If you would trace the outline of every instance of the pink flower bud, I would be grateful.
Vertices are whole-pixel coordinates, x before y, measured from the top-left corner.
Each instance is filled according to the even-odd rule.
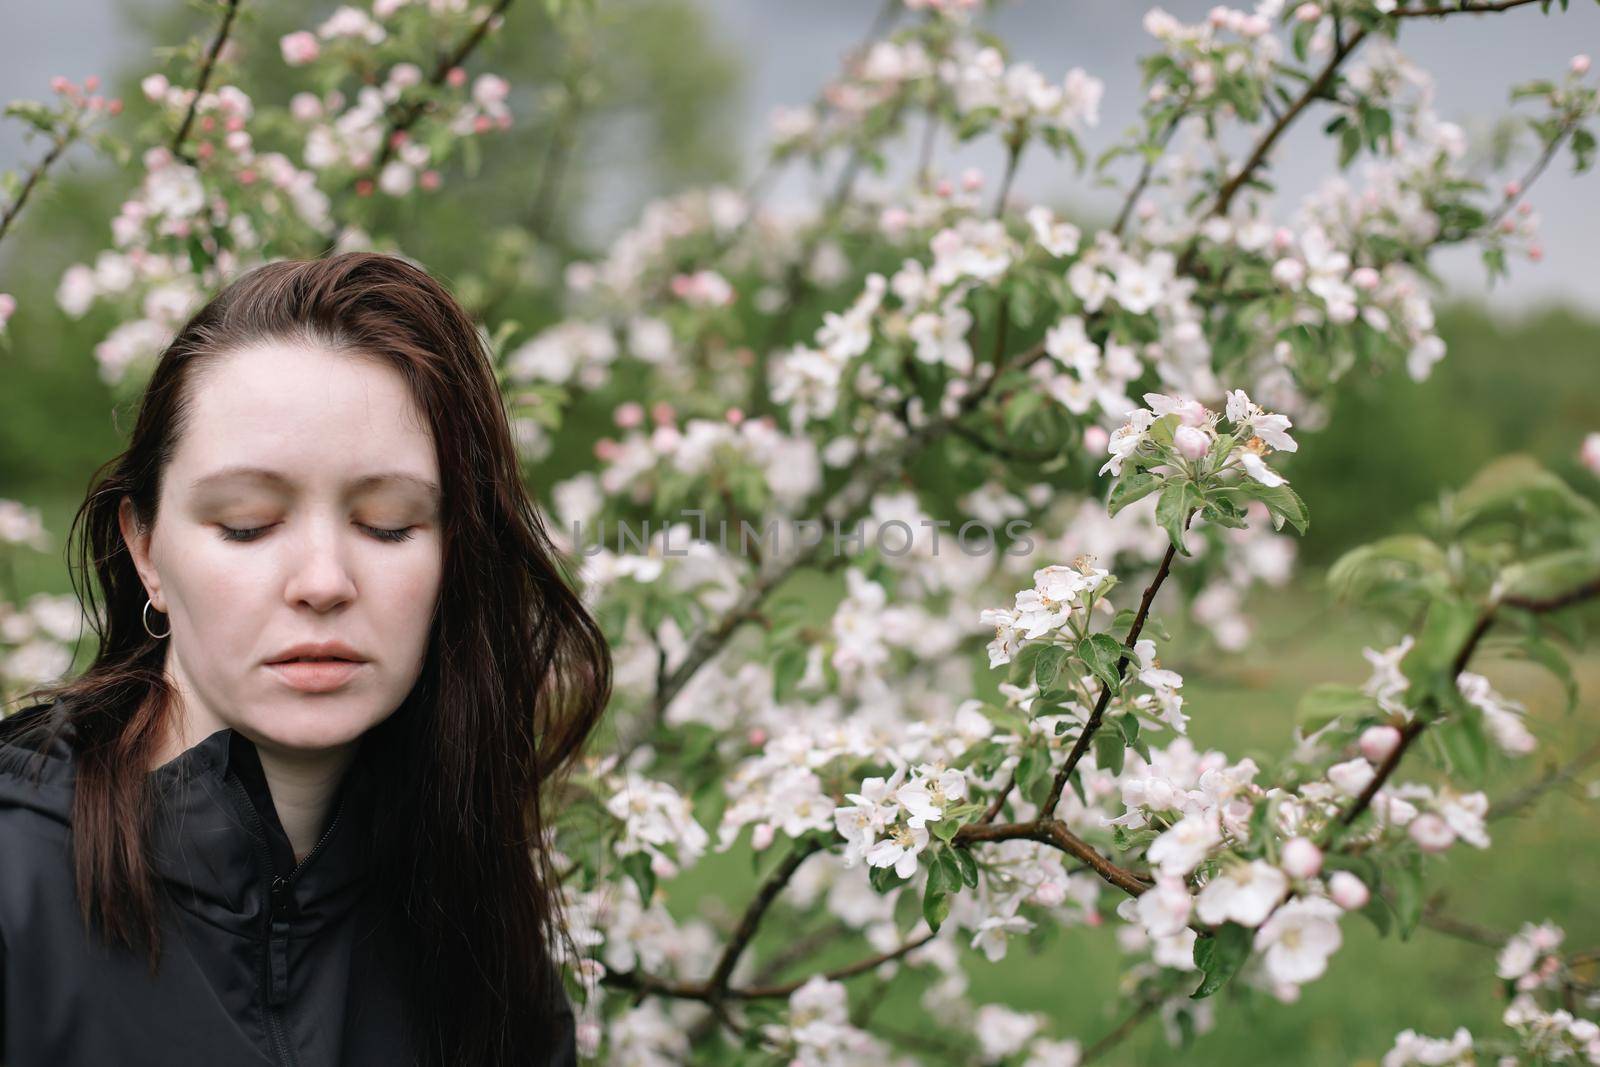
[[[767,733],[762,727],[752,727],[747,734],[747,739],[750,745],[758,748],[764,745],[767,740]]]
[[[1358,742],[1361,753],[1367,760],[1375,765],[1382,764],[1401,742],[1400,730],[1388,725],[1374,725],[1363,731]]]
[[[446,78],[447,84],[452,87],[458,88],[464,85],[467,80],[467,74],[463,67],[457,66],[451,68],[448,72]]]
[[[1240,21],[1238,31],[1241,36],[1248,38],[1258,38],[1268,33],[1270,29],[1270,22],[1265,16],[1258,14],[1250,14]]]
[[[730,407],[725,414],[726,420],[730,425],[737,426],[744,421],[744,413],[737,407]]]
[[[1211,445],[1211,437],[1203,430],[1189,425],[1180,425],[1173,433],[1173,446],[1180,455],[1192,462],[1197,461],[1206,455]]]
[[[1529,247],[1527,254],[1530,261],[1538,262],[1543,259],[1544,252],[1541,246],[1536,244]]]
[[[960,179],[963,190],[970,192],[982,188],[985,180],[983,173],[977,168],[967,168],[962,172]]]
[[[1311,841],[1303,837],[1297,837],[1286,842],[1283,848],[1280,867],[1292,878],[1302,880],[1312,878],[1320,871],[1323,861],[1323,852]]]
[[[253,168],[243,168],[238,172],[237,179],[241,185],[250,185],[255,183],[258,179],[258,174]]]
[[[1314,22],[1321,18],[1323,9],[1316,3],[1303,3],[1295,9],[1294,16],[1300,22]]]
[[[1522,191],[1522,186],[1520,182],[1516,180],[1510,180],[1505,183],[1504,190],[1505,197],[1512,198],[1519,196]]]
[[[775,828],[769,823],[763,823],[755,826],[752,832],[752,848],[756,851],[763,851],[771,845],[775,836]]]
[[[63,76],[58,75],[51,78],[49,84],[52,91],[62,95],[73,90],[73,83]]]
[[[370,179],[365,178],[357,180],[354,187],[356,194],[360,197],[368,197],[372,195],[375,187],[374,182]]]
[[[949,180],[945,179],[939,181],[935,187],[936,195],[947,199],[953,192],[953,186]]]
[[[1429,812],[1418,815],[1409,825],[1408,832],[1411,837],[1423,851],[1432,853],[1443,852],[1455,841],[1455,832],[1442,817],[1434,813]]]
[[[618,406],[614,413],[614,421],[618,427],[625,429],[635,428],[643,424],[644,418],[644,411],[642,405],[634,401],[628,401]]]
[[[1571,60],[1569,66],[1570,71],[1575,75],[1582,76],[1588,73],[1590,69],[1591,63],[1590,57],[1586,54],[1577,54]]]
[[[1376,289],[1380,282],[1380,276],[1377,270],[1367,265],[1356,269],[1351,275],[1351,283],[1357,288],[1369,292]]]
[[[473,121],[473,129],[475,133],[480,134],[488,133],[493,127],[493,121],[486,115],[479,115]]]
[[[1348,871],[1341,870],[1330,874],[1327,884],[1330,896],[1338,906],[1347,911],[1355,910],[1364,907],[1370,899],[1370,892],[1367,886],[1355,875]]]
[[[1091,456],[1098,456],[1104,453],[1109,443],[1109,433],[1100,426],[1094,425],[1085,429],[1083,437],[1084,448]]]
[[[660,401],[651,406],[651,420],[658,426],[669,426],[673,424],[675,419],[675,411],[671,403]]]
[[[320,53],[320,44],[314,34],[308,31],[299,31],[280,38],[280,50],[285,63],[290,66],[301,66],[316,60]]]
[[[596,441],[594,445],[594,453],[597,459],[603,462],[612,462],[620,453],[621,447],[615,440],[608,438],[603,438]]]
[[[418,182],[420,187],[425,191],[435,191],[441,186],[441,176],[436,170],[430,169],[422,172],[419,176]]]
[[[100,84],[100,78],[96,75],[89,75],[85,80],[84,85],[84,89],[91,93],[95,92],[98,88]]]

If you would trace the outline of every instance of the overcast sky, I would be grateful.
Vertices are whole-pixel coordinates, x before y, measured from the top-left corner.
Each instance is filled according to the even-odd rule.
[[[1400,38],[1404,50],[1438,78],[1438,111],[1473,130],[1507,109],[1506,87],[1515,82],[1560,74],[1575,52],[1600,53],[1600,6],[1579,2],[1564,14],[1541,15],[1536,6],[1497,15],[1410,22]],[[768,116],[774,105],[809,101],[821,81],[837,68],[841,52],[859,40],[881,5],[875,0],[703,0],[717,32],[747,66],[740,133],[752,170],[758,159]],[[995,16],[994,27],[1022,57],[1053,76],[1079,65],[1108,83],[1100,125],[1086,137],[1092,150],[1110,143],[1136,116],[1137,57],[1150,49],[1139,22],[1150,5],[1128,0],[1013,0]],[[59,72],[76,80],[136,64],[142,45],[117,0],[55,0],[49,3],[10,3],[0,47],[0,100],[48,95],[48,79]],[[1516,263],[1510,283],[1498,285],[1488,299],[1507,308],[1560,299],[1600,313],[1600,178],[1595,171],[1576,179],[1564,159],[1542,178],[1531,199],[1542,217],[1546,256],[1542,264]],[[1110,209],[1115,196],[1092,188],[1069,167],[1040,153],[1027,159],[1017,181],[1019,193],[1049,201]],[[1311,123],[1282,143],[1276,162],[1281,188],[1293,197],[1314,185],[1332,166]],[[1457,251],[1441,262],[1446,276],[1459,293],[1482,292],[1482,272],[1475,256]],[[0,126],[0,166],[16,166],[34,159],[39,148],[23,146],[14,121]],[[1000,150],[991,146],[942,159],[952,171],[971,164],[997,172]],[[1196,0],[1173,0],[1163,6],[1186,21],[1200,17],[1210,5]],[[779,197],[805,195],[804,185],[792,181],[779,189]]]

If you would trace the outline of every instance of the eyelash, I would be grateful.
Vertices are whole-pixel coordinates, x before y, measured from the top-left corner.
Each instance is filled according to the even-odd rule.
[[[249,543],[255,541],[257,535],[270,528],[266,526],[246,529],[236,529],[221,525],[219,529],[219,538],[226,543]],[[414,526],[393,530],[363,526],[379,540],[391,543],[397,543],[412,539]]]

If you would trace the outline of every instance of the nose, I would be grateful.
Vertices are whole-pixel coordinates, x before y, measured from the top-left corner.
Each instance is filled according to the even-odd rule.
[[[345,524],[340,520],[307,520],[295,540],[288,563],[289,569],[284,588],[285,599],[293,607],[305,605],[319,612],[325,612],[353,599],[358,591],[347,556],[349,549]]]

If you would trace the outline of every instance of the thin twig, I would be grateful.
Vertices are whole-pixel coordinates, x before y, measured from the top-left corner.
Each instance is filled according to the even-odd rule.
[[[1540,778],[1491,806],[1485,818],[1492,820],[1503,818],[1514,814],[1530,806],[1550,790],[1571,780],[1588,766],[1600,761],[1600,740],[1585,751],[1559,767],[1552,767]]]
[[[1469,14],[1484,14],[1505,11],[1542,0],[1492,0],[1492,2],[1471,3],[1449,6],[1432,6],[1420,8],[1401,8],[1391,13],[1392,18],[1407,18]]]
[[[1154,999],[1145,999],[1110,1032],[1097,1041],[1083,1052],[1078,1064],[1089,1063],[1103,1055],[1119,1044],[1134,1032],[1155,1010],[1160,1002]]]
[[[810,837],[798,843],[769,875],[747,907],[735,931],[723,951],[707,983],[708,1000],[716,1002],[724,996],[729,979],[742,953],[754,935],[764,914],[804,861],[824,846],[820,837]]]
[[[1499,607],[1510,606],[1537,614],[1551,612],[1600,595],[1600,579],[1596,579],[1563,593],[1545,598],[1507,596],[1483,611],[1454,659],[1449,676],[1452,683],[1467,666],[1475,650],[1494,622]],[[1373,798],[1389,779],[1414,741],[1427,727],[1429,720],[1419,715],[1401,730],[1401,740],[1379,767],[1372,780],[1338,821],[1348,827],[1366,810]]]
[[[171,151],[192,165],[196,160],[186,149],[185,142],[196,115],[201,98],[207,90],[220,53],[228,38],[239,8],[239,0],[227,0],[222,21],[210,45],[203,61],[195,88],[184,118],[171,143]]]
[[[1093,737],[1098,730],[1112,694],[1112,685],[1102,682],[1101,691],[1090,716],[1084,725],[1066,759],[1055,775],[1050,791],[1040,813],[1043,818],[1052,816],[1067,782],[1086,752]],[[1155,596],[1170,571],[1178,547],[1174,542],[1169,544],[1156,572],[1144,593],[1123,644],[1131,648],[1139,637]],[[1125,673],[1128,653],[1124,652],[1118,659],[1116,667],[1119,683]],[[1192,512],[1185,519],[1185,528],[1192,518]]]
[[[992,824],[973,823],[962,826],[951,839],[953,845],[1010,840],[1031,840],[1054,847],[1075,857],[1105,881],[1133,896],[1139,896],[1149,888],[1149,882],[1110,860],[1072,832],[1063,821],[1042,817],[1022,823]]]
[[[49,151],[30,171],[16,197],[6,208],[0,219],[0,240],[3,240],[29,198],[47,173],[61,157],[76,137],[76,126],[66,133],[56,136]]]
[[[1147,186],[1152,176],[1159,154],[1148,154],[1133,185],[1130,189],[1112,227],[1111,232],[1114,236],[1121,237],[1139,198]],[[1158,135],[1155,144],[1163,153],[1178,128],[1185,113],[1181,106],[1173,114],[1166,125]]]

